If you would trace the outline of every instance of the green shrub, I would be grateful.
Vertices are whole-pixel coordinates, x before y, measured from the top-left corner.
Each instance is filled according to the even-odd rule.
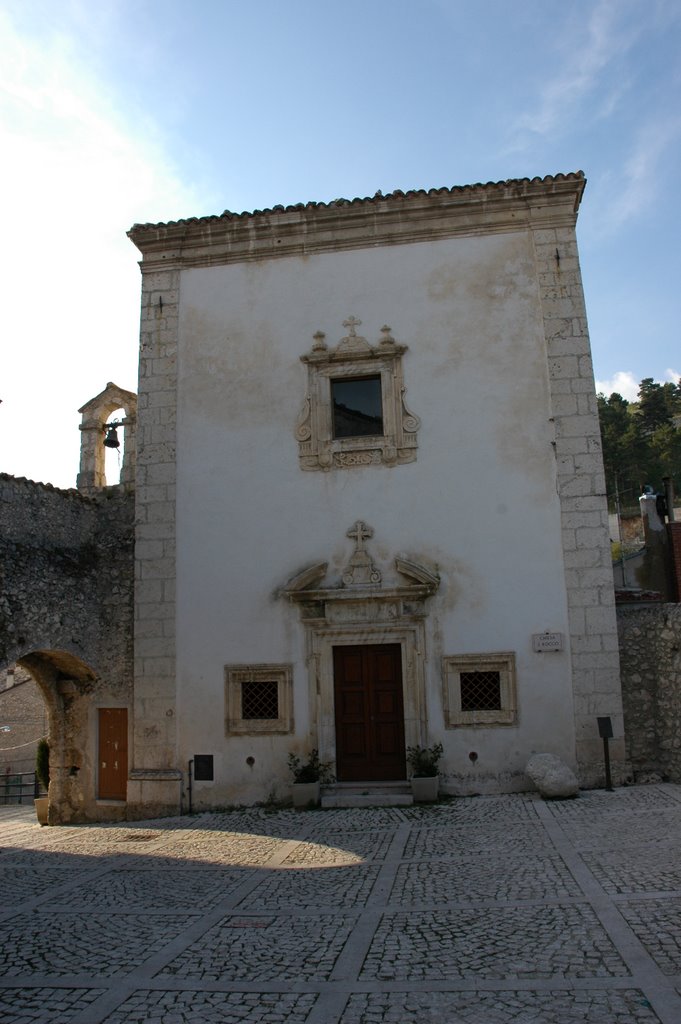
[[[49,743],[46,738],[42,738],[38,744],[36,754],[36,775],[43,788],[47,791],[49,789],[50,777],[49,752],[50,752]]]
[[[431,778],[437,776],[439,773],[438,765],[443,753],[443,747],[442,743],[437,743],[431,747],[411,746],[407,748],[407,761],[411,770],[412,777],[421,778]]]
[[[303,762],[298,756],[292,753],[288,757],[288,766],[293,775],[294,783],[310,783],[318,781],[323,784],[328,784],[334,781],[334,776],[331,770],[331,762],[320,762],[318,750],[314,748],[309,755],[307,761]]]

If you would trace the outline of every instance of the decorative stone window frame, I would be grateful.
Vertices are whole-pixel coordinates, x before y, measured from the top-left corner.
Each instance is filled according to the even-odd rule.
[[[443,698],[446,728],[490,726],[495,725],[515,725],[517,717],[516,659],[514,651],[492,653],[445,656],[442,660]],[[500,677],[500,709],[463,711],[461,707],[461,672],[498,672]]]
[[[421,421],[406,407],[402,359],[408,347],[396,343],[388,326],[381,328],[382,337],[377,346],[372,346],[362,337],[356,334],[356,328],[362,321],[350,316],[344,323],[350,330],[334,350],[327,347],[324,333],[315,333],[312,351],[300,358],[308,367],[308,389],[296,428],[301,468],[305,470],[325,470],[372,465],[391,466],[416,460],[417,436]],[[381,380],[383,435],[335,438],[333,430],[333,407],[331,381],[341,379],[363,378],[377,375]]]
[[[291,664],[238,664],[225,666],[225,699],[226,711],[225,728],[227,734],[253,735],[258,734],[288,734],[293,732],[293,670]],[[278,714],[277,719],[243,719],[242,714],[242,686],[243,682],[256,683],[268,683],[277,682]]]

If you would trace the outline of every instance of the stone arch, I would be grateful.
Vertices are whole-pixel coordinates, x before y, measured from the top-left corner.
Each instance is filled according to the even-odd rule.
[[[83,811],[88,799],[87,791],[93,758],[88,721],[88,711],[97,676],[92,668],[69,651],[42,649],[25,653],[16,659],[16,663],[27,670],[36,682],[45,702],[48,718],[48,736],[50,748],[49,824],[60,824],[82,819]]]
[[[81,431],[81,448],[80,469],[77,479],[77,489],[85,494],[95,494],[106,486],[104,438],[107,420],[117,409],[123,409],[125,414],[121,422],[124,432],[123,461],[119,483],[128,488],[134,486],[135,470],[137,396],[109,381],[105,389],[78,410],[82,414]]]

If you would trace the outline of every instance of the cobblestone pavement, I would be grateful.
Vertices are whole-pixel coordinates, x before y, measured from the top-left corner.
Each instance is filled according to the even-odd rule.
[[[356,1024],[681,1024],[681,786],[656,785],[605,792],[586,792],[575,801],[548,803],[527,795],[467,798],[427,807],[296,812],[254,809],[133,823],[40,829],[30,808],[0,807],[0,1021],[12,1024]]]

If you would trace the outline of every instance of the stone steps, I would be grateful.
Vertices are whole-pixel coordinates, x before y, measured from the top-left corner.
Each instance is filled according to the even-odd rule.
[[[368,782],[338,783],[322,787],[321,794],[321,808],[336,808],[390,806],[412,806],[413,800],[409,782],[390,782]]]

